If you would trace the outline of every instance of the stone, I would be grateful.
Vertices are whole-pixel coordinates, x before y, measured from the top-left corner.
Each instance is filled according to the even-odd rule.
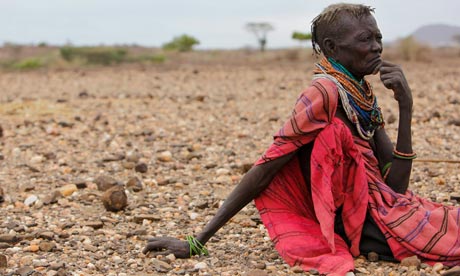
[[[62,198],[62,195],[60,191],[56,190],[46,195],[45,196],[43,199],[43,203],[46,205],[57,203],[59,198]]]
[[[96,178],[95,182],[99,191],[106,191],[114,186],[118,185],[118,181],[113,178],[109,176],[103,175]]]
[[[40,250],[39,246],[36,244],[31,244],[31,245],[24,247],[23,250],[25,252],[36,252]]]
[[[33,272],[34,274],[34,269],[32,267],[28,266],[23,266],[25,267],[21,267],[17,269],[15,273],[21,276],[28,276],[32,275]]]
[[[266,271],[258,269],[255,269],[248,271],[243,274],[245,276],[267,276],[269,275]]]
[[[39,198],[35,195],[31,195],[27,197],[24,202],[24,205],[29,206],[33,205],[38,199]]]
[[[143,163],[138,163],[134,168],[136,172],[145,173],[148,171],[148,167],[147,164]]]
[[[105,191],[101,198],[103,204],[107,211],[111,211],[116,212],[124,209],[128,206],[127,196],[124,190],[124,186],[117,185]]]
[[[64,197],[70,196],[71,195],[78,190],[77,186],[74,184],[68,184],[59,188],[59,190],[60,194]]]
[[[159,161],[166,162],[171,162],[173,160],[172,155],[172,153],[168,151],[164,151],[159,153],[157,158],[158,158]]]
[[[195,264],[194,267],[195,270],[202,270],[208,268],[207,264],[204,262],[199,262]]]
[[[47,252],[49,252],[53,250],[56,246],[56,244],[54,242],[50,241],[43,241],[39,243],[39,247],[40,251]]]
[[[157,259],[153,259],[152,258],[151,263],[152,261],[151,266],[153,266],[157,272],[167,272],[171,270],[173,268],[169,264],[163,261]]]
[[[444,267],[443,264],[438,262],[439,263],[435,263],[432,268],[432,271],[436,273],[439,273],[443,268]]]
[[[11,234],[2,234],[4,235],[0,235],[0,242],[11,243],[15,243],[19,241],[20,240],[17,235]]]
[[[143,185],[140,179],[136,177],[131,177],[126,184],[126,186],[128,190],[132,190],[134,192],[139,192],[143,190]]]
[[[49,240],[53,240],[54,238],[54,232],[49,231],[45,231],[38,234],[38,237],[44,239]]]
[[[0,254],[0,268],[6,268],[8,265],[8,260],[6,255]]]
[[[133,217],[134,222],[138,223],[142,223],[144,220],[155,221],[160,221],[161,219],[161,217],[157,215],[138,215]]]
[[[126,157],[126,161],[133,163],[138,163],[141,157],[139,153],[132,151],[127,153],[125,159]]]
[[[94,221],[91,221],[84,224],[84,226],[87,226],[92,228],[96,230],[99,229],[101,229],[104,225],[102,221],[98,220]]]
[[[369,252],[367,258],[370,262],[377,262],[379,259],[379,255],[375,252]]]
[[[407,257],[402,260],[401,261],[400,265],[403,266],[407,267],[414,266],[418,269],[420,268],[421,263],[420,258],[419,260],[417,256],[410,256],[412,257]]]
[[[3,189],[4,188],[0,187],[0,203],[4,202],[5,198],[5,194]]]
[[[0,249],[4,249],[12,247],[13,246],[9,244],[4,242],[0,242]]]
[[[133,169],[136,165],[136,163],[127,161],[123,161],[122,164],[123,168],[128,169],[128,170]]]
[[[442,272],[442,276],[456,276],[460,275],[460,266],[456,266],[454,267],[453,267],[449,269],[443,273]]]
[[[291,271],[295,273],[302,273],[305,271],[301,268],[303,267],[297,266],[295,266],[291,268]]]

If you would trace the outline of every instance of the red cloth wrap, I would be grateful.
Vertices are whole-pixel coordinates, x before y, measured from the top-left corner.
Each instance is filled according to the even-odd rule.
[[[255,164],[259,165],[296,150],[306,144],[314,142],[310,162],[311,174],[311,190],[305,183],[297,156],[287,163],[277,174],[268,187],[255,201],[263,222],[280,255],[290,266],[299,265],[306,271],[312,268],[329,275],[343,275],[354,268],[352,256],[359,256],[359,243],[367,210],[386,237],[395,257],[400,260],[406,256],[417,255],[429,263],[442,262],[447,265],[460,265],[460,246],[459,231],[460,209],[456,207],[448,207],[419,198],[409,191],[403,195],[393,192],[384,182],[378,167],[377,161],[368,142],[353,136],[347,126],[339,119],[335,117],[338,99],[337,89],[334,83],[326,79],[318,79],[298,98],[291,117],[277,133],[272,144],[265,153]],[[334,233],[335,210],[342,205],[342,216],[346,234],[351,243],[350,249],[340,236]]]

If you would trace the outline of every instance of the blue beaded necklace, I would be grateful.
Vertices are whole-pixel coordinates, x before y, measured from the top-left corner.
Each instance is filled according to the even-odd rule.
[[[361,125],[366,131],[373,131],[383,125],[383,119],[380,108],[378,106],[377,99],[376,97],[372,107],[369,111],[364,110],[357,104],[352,96],[347,92],[347,97],[350,104],[356,112]],[[359,80],[348,70],[342,65],[330,57],[326,59],[330,62],[330,63],[334,69],[344,74],[351,79],[355,81],[354,86],[360,91],[362,95],[365,95],[365,90],[363,86],[366,84],[364,79]]]

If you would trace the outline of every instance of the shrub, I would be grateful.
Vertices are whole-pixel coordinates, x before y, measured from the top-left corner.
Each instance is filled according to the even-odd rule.
[[[163,49],[168,50],[174,50],[182,52],[190,51],[194,48],[192,47],[201,43],[196,39],[193,37],[184,34],[184,35],[177,37],[175,37],[172,41],[167,43],[163,45]]]
[[[42,61],[40,59],[36,58],[30,58],[12,64],[13,69],[26,70],[36,69],[41,67],[44,65]]]
[[[76,47],[67,46],[60,48],[61,57],[67,61],[71,62],[75,60],[82,59],[88,64],[92,64],[109,65],[123,62],[127,54],[126,50],[121,48],[107,47]]]
[[[427,46],[420,43],[412,36],[407,37],[402,39],[398,41],[397,48],[400,56],[403,60],[410,61],[430,61],[429,55],[430,56],[431,49]]]

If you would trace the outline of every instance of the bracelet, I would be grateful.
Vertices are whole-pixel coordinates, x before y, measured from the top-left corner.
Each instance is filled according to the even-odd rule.
[[[386,175],[387,176],[392,165],[392,162],[387,162],[389,163],[386,163],[382,169],[381,173],[384,178],[385,179],[386,179]]]
[[[383,176],[383,180],[386,181],[388,176],[391,169],[391,167],[387,168],[387,169],[384,175]]]
[[[417,158],[417,154],[415,152],[409,153],[404,153],[400,152],[395,149],[393,151],[393,157],[398,158],[396,159],[408,160],[412,160],[416,158]]]
[[[194,255],[208,255],[209,253],[207,249],[202,243],[192,236],[186,236],[186,239],[189,244],[190,250],[190,257],[192,257]]]

